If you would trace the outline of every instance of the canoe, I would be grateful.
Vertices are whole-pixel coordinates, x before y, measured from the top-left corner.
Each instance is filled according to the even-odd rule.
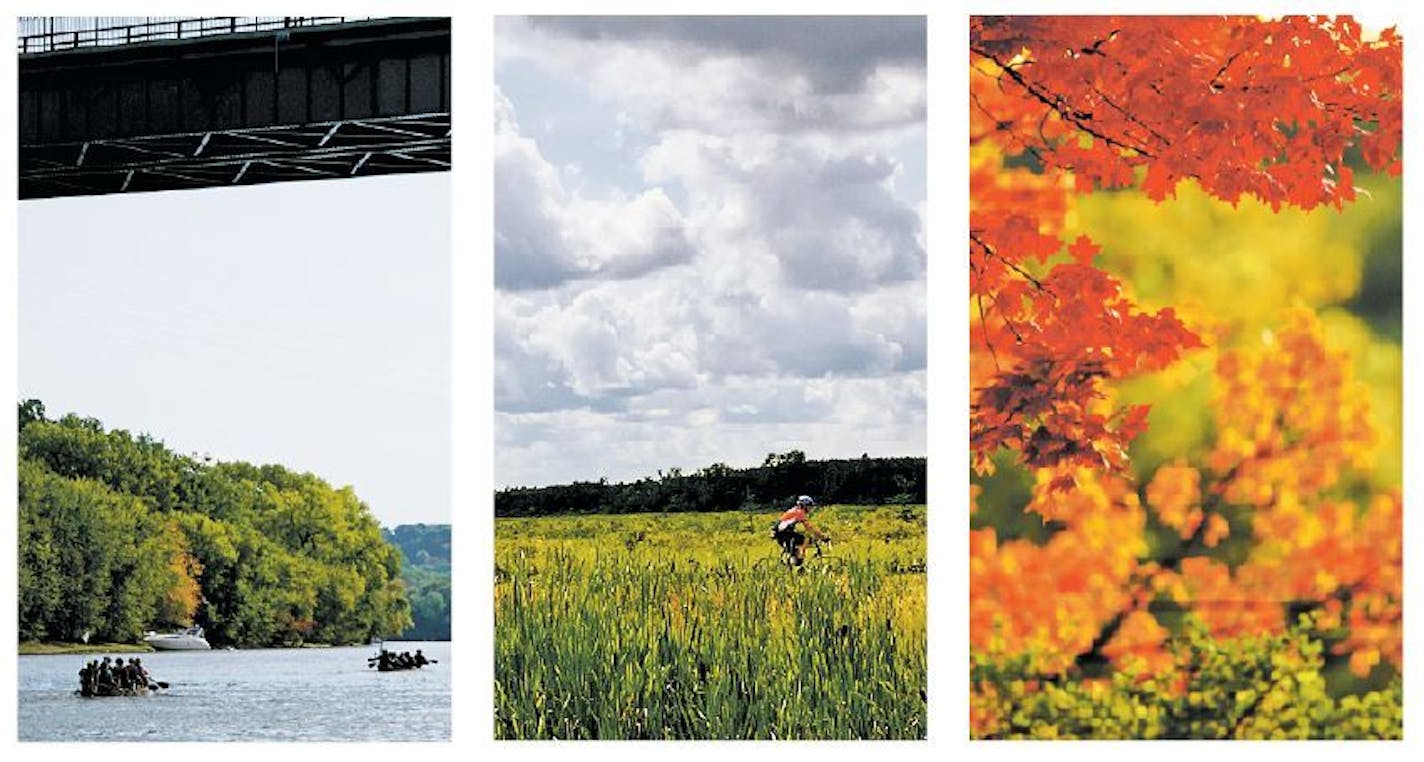
[[[377,671],[384,672],[402,671],[418,669],[425,665],[397,666],[385,666],[377,665]]]
[[[138,697],[147,696],[155,692],[144,686],[138,686],[124,690],[120,690],[116,688],[101,688],[90,694],[86,694],[81,691],[75,691],[75,695],[87,698],[118,697]]]

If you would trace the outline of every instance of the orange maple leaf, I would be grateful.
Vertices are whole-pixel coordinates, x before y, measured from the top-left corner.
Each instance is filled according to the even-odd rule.
[[[1079,235],[1075,241],[1068,249],[1069,254],[1079,263],[1085,265],[1091,265],[1094,257],[1102,248],[1096,244],[1086,235]]]

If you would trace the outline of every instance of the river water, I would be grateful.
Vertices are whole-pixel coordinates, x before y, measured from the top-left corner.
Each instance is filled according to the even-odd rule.
[[[367,658],[378,652],[375,646],[339,648],[137,653],[154,680],[169,682],[170,688],[145,697],[80,698],[75,693],[82,664],[103,655],[38,655],[18,657],[18,728],[21,741],[445,741],[450,739],[451,645],[447,642],[391,642],[387,646],[396,651],[422,649],[426,656],[439,662],[418,670],[383,673],[367,668]]]

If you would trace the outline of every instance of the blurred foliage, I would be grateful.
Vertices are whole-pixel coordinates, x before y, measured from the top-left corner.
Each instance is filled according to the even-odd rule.
[[[1013,16],[971,18],[970,118],[971,476],[970,562],[971,722],[978,737],[1209,738],[1399,738],[1403,629],[1402,364],[1401,41],[1393,28],[1367,38],[1349,17],[1174,17]]]
[[[1148,429],[1131,444],[1132,474],[1122,505],[1149,507],[1143,527],[1110,524],[1122,537],[1139,530],[1146,541],[1143,568],[1195,558],[1180,575],[1150,572],[1097,583],[1112,591],[1157,578],[1200,588],[1194,595],[1230,599],[1270,585],[1242,588],[1241,567],[1258,562],[1246,579],[1260,579],[1273,562],[1295,564],[1288,574],[1299,579],[1309,570],[1310,555],[1284,560],[1308,543],[1330,543],[1314,549],[1322,586],[1341,573],[1388,578],[1398,571],[1382,543],[1374,556],[1359,543],[1399,539],[1390,519],[1402,476],[1401,182],[1396,178],[1356,175],[1364,193],[1343,211],[1283,209],[1278,213],[1247,197],[1234,205],[1210,198],[1190,182],[1178,186],[1176,199],[1158,205],[1136,191],[1100,192],[1072,199],[1066,212],[1065,237],[1084,233],[1103,246],[1094,263],[1120,276],[1144,308],[1172,307],[1208,344],[1163,371],[1128,379],[1115,387],[1117,404],[1151,404]],[[1256,632],[1249,638],[1216,641],[1188,633],[1201,624],[1190,610],[1160,599],[1147,606],[1153,616],[1137,619],[1157,648],[1190,646],[1226,659],[1254,659],[1264,649],[1309,647],[1312,680],[1290,682],[1310,717],[1290,720],[1274,711],[1279,727],[1257,718],[1242,731],[1228,711],[1203,725],[1183,725],[1185,695],[1143,688],[1122,671],[1069,670],[1077,676],[1010,699],[1003,684],[973,696],[975,701],[1000,701],[1006,717],[1026,720],[1001,735],[1104,737],[1391,737],[1398,736],[1399,668],[1387,644],[1398,639],[1397,600],[1380,609],[1326,599],[1339,621],[1333,629],[1278,633],[1269,625],[1283,610],[1320,605],[1303,589],[1301,601],[1241,601],[1264,617],[1249,624],[1206,610],[1228,631]],[[1280,509],[1273,500],[1259,506],[1233,486],[1234,471],[1209,466],[1241,432],[1223,438],[1222,426],[1245,425],[1222,410],[1227,384],[1251,384],[1254,365],[1223,377],[1223,358],[1244,353],[1270,363],[1272,344],[1284,335],[1283,315],[1294,315],[1319,342],[1315,364],[1300,367],[1297,387],[1284,377],[1273,382],[1274,393],[1304,394],[1309,385],[1343,372],[1343,397],[1330,403],[1342,418],[1364,417],[1368,451],[1352,455],[1335,480]],[[1001,452],[992,476],[970,475],[976,494],[970,529],[996,533],[999,553],[1012,539],[1051,549],[1069,537],[1035,488],[1038,477]],[[1161,499],[1149,500],[1153,477],[1189,465],[1201,468],[1208,487],[1228,491],[1182,498],[1184,506],[1199,504],[1222,523],[1211,543],[1183,542],[1189,535],[1167,524]],[[980,675],[1011,668],[1013,660],[976,651],[973,656]],[[1296,517],[1278,539],[1267,528],[1277,513]],[[1352,627],[1385,647],[1348,639]],[[1263,692],[1263,686],[1241,683],[1232,690]],[[1303,465],[1312,459],[1310,445],[1300,450]],[[1079,554],[1086,565],[1094,556],[1090,549]],[[1390,583],[1374,582],[1377,597]],[[1210,584],[1190,576],[1209,572]]]
[[[1267,330],[1283,308],[1299,305],[1320,311],[1329,343],[1353,353],[1356,377],[1368,384],[1379,440],[1371,476],[1373,485],[1399,485],[1402,474],[1402,180],[1379,175],[1356,175],[1357,184],[1366,192],[1342,211],[1322,208],[1307,212],[1287,207],[1276,213],[1259,201],[1245,197],[1234,205],[1207,196],[1193,182],[1180,185],[1175,200],[1158,204],[1136,191],[1102,192],[1081,197],[1067,216],[1070,233],[1089,232],[1103,247],[1096,263],[1122,277],[1145,307],[1171,306],[1213,346],[1228,346]],[[1139,479],[1154,472],[1160,464],[1180,457],[1195,463],[1214,439],[1210,416],[1211,373],[1217,355],[1210,351],[1191,354],[1167,371],[1130,380],[1120,387],[1123,402],[1153,404],[1148,431],[1135,441],[1131,454]]]
[[[1151,678],[1119,672],[1104,679],[1046,682],[1025,676],[1024,664],[975,658],[971,665],[971,732],[976,738],[1039,739],[1401,739],[1403,732],[1402,681],[1396,677],[1380,690],[1335,699],[1326,688],[1320,642],[1302,630],[1221,641],[1193,628],[1172,644],[1176,662],[1170,678]]]
[[[1108,191],[1077,197],[1066,215],[1065,237],[1087,232],[1103,246],[1096,263],[1123,277],[1145,307],[1174,306],[1193,328],[1212,336],[1212,346],[1226,345],[1267,330],[1283,308],[1298,304],[1319,310],[1327,341],[1352,353],[1356,378],[1367,384],[1378,441],[1366,483],[1356,493],[1402,483],[1403,400],[1402,301],[1402,186],[1400,178],[1360,174],[1355,179],[1365,193],[1342,211],[1322,208],[1307,212],[1287,207],[1277,212],[1248,196],[1234,205],[1210,197],[1189,181],[1178,187],[1175,200],[1157,204],[1138,191]],[[1193,352],[1166,371],[1130,379],[1119,386],[1119,399],[1128,404],[1152,404],[1148,430],[1135,440],[1130,451],[1135,476],[1142,485],[1164,464],[1178,460],[1201,462],[1215,441],[1211,400],[1216,351]],[[1003,538],[1026,536],[1042,543],[1052,531],[1039,517],[1024,514],[1033,477],[1003,453],[994,459],[999,469],[989,477],[971,474],[971,480],[981,491],[972,527],[995,526]]]

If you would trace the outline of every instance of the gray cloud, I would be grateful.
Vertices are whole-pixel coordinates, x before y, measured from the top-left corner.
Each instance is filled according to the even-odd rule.
[[[748,141],[730,140],[688,131],[669,133],[645,155],[644,171],[653,181],[676,182],[688,190],[694,222],[701,209],[717,215],[732,204],[740,213],[730,234],[760,239],[779,261],[783,280],[792,287],[842,292],[871,290],[886,284],[923,278],[926,254],[920,240],[921,222],[916,211],[894,195],[891,184],[899,172],[899,164],[881,151],[842,154],[822,145],[778,137]],[[734,224],[723,220],[716,223],[729,229]]]
[[[926,255],[918,241],[919,219],[914,211],[895,198],[884,183],[896,170],[895,164],[883,155],[829,158],[819,165],[807,161],[784,177],[769,176],[754,185],[763,229],[768,230],[788,281],[800,287],[841,291],[861,290],[923,276]]]
[[[701,129],[725,134],[772,130],[786,133],[860,135],[910,129],[922,125],[925,114],[925,44],[923,19],[906,17],[689,17],[667,18],[623,17],[504,17],[498,21],[500,55],[529,60],[583,79],[593,96],[621,103],[653,129]]]
[[[588,41],[663,44],[684,56],[703,53],[757,56],[807,74],[815,84],[818,92],[825,94],[857,92],[863,88],[867,75],[880,65],[924,66],[926,58],[925,17],[915,16],[589,16],[585,17],[530,17],[530,24],[539,30]]]
[[[925,363],[925,321],[922,286],[917,281],[860,295],[778,288],[772,278],[770,291],[748,286],[729,293],[706,288],[716,277],[694,267],[667,270],[636,281],[583,282],[531,298],[515,293],[496,293],[496,408],[506,412],[544,412],[567,409],[596,409],[611,412],[637,410],[637,399],[669,390],[679,391],[711,386],[731,378],[757,378],[774,383],[829,379],[867,379],[923,370]]]
[[[843,18],[543,18],[498,20],[497,51],[587,89],[593,114],[569,113],[567,119],[637,137],[623,147],[644,184],[640,190],[620,171],[623,193],[587,173],[577,177],[547,161],[532,132],[520,131],[512,104],[497,94],[495,133],[496,181],[496,399],[499,482],[509,484],[642,476],[656,467],[759,460],[768,451],[796,448],[821,456],[924,451],[925,271],[922,189],[903,189],[905,146],[924,139],[924,19]],[[545,134],[557,134],[559,107],[542,102]],[[583,162],[565,146],[560,161]]]

